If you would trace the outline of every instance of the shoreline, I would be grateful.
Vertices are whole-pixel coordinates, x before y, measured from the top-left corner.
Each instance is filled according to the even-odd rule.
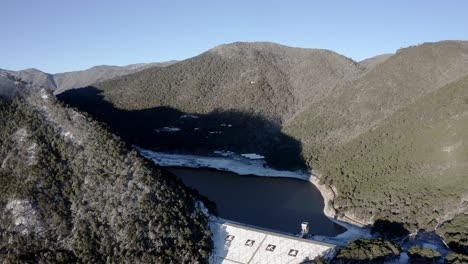
[[[333,205],[336,196],[336,192],[332,186],[325,185],[320,183],[320,177],[316,174],[312,173],[309,181],[317,188],[324,200],[324,208],[323,212],[328,218],[342,222],[360,227],[365,227],[371,223],[366,223],[359,220],[353,218],[345,214],[342,215],[345,217],[340,217],[337,212]]]
[[[359,238],[373,239],[375,236],[371,234],[369,225],[373,223],[366,223],[346,214],[338,213],[334,207],[334,200],[336,196],[336,192],[335,187],[320,183],[320,175],[313,171],[308,173],[296,171],[279,171],[263,166],[262,161],[256,160],[250,160],[236,156],[234,160],[232,157],[225,157],[220,159],[223,161],[222,166],[216,166],[220,158],[216,157],[174,154],[153,152],[149,150],[142,149],[137,147],[137,149],[144,157],[149,159],[159,166],[164,167],[178,167],[183,168],[202,169],[202,168],[228,172],[246,176],[291,178],[308,181],[316,187],[324,201],[323,213],[329,220],[345,228],[347,230],[333,237],[317,235],[309,237],[311,240],[343,246],[345,246],[352,241]],[[211,221],[215,221],[221,219],[210,214]],[[276,175],[267,175],[272,170],[280,173]],[[239,171],[249,173],[236,173],[240,169],[232,166],[242,166]],[[283,232],[272,230],[272,232],[282,233]],[[163,157],[171,157],[167,160]],[[446,247],[445,241],[441,238]],[[404,259],[405,255],[400,256]],[[147,153],[142,153],[142,150]],[[157,155],[162,154],[162,156]]]
[[[237,156],[223,157],[217,157],[176,154],[158,152],[134,146],[144,157],[152,161],[159,166],[164,167],[170,167],[191,168],[195,169],[200,168],[212,169],[220,171],[225,171],[241,175],[249,175],[259,177],[272,177],[293,178],[308,181],[314,185],[320,193],[324,202],[323,212],[325,216],[335,223],[344,227],[347,231],[334,237],[318,237],[324,241],[331,241],[329,238],[343,239],[348,241],[353,238],[366,236],[370,236],[366,226],[367,224],[354,219],[348,216],[343,217],[339,217],[333,205],[333,201],[335,197],[335,192],[332,187],[320,183],[320,177],[316,173],[301,171],[286,171],[276,170],[266,166],[264,160],[253,160]]]

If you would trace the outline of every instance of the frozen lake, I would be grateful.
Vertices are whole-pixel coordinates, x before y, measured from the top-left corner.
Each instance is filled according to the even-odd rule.
[[[246,224],[291,233],[300,233],[300,223],[304,221],[309,222],[311,235],[335,236],[347,230],[327,218],[323,212],[324,203],[321,195],[314,185],[307,181],[290,178],[243,176],[232,173],[207,169],[172,168],[167,168],[181,179],[185,184],[194,188],[217,204],[218,213],[220,217]]]

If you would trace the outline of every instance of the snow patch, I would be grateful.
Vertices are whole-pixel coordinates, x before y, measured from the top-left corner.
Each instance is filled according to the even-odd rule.
[[[346,228],[348,230],[334,237],[320,236],[319,235],[313,236],[311,238],[318,241],[335,244],[342,246],[346,246],[350,242],[356,239],[361,238],[365,238],[370,239],[375,237],[370,233],[370,228],[366,227],[360,227],[329,217],[330,220]]]
[[[182,129],[175,127],[162,127],[164,128],[154,129],[154,131],[158,133],[163,132],[178,132]]]
[[[29,134],[28,133],[27,129],[26,128],[22,128],[20,129],[19,130],[15,132],[14,137],[17,141],[18,142],[22,143],[23,141],[24,143]]]
[[[253,160],[260,159],[264,159],[265,157],[261,155],[253,153],[246,153],[244,154],[239,154],[242,156],[246,158],[252,159]]]
[[[444,146],[442,149],[442,151],[449,153],[453,151],[462,145],[462,142],[460,141],[455,144],[447,146]]]
[[[230,157],[234,155],[235,155],[235,153],[231,151],[225,150],[216,150],[218,151],[213,151],[213,153],[224,157]]]
[[[426,248],[438,251],[439,249],[440,248],[436,245],[428,243],[423,243],[422,246],[422,248]]]
[[[210,215],[208,208],[206,208],[206,207],[202,201],[195,201],[195,208],[199,208],[206,217],[210,218],[211,217],[211,213]]]
[[[180,118],[185,118],[198,119],[199,117],[200,116],[189,114],[183,114],[185,115],[181,115]]]
[[[267,166],[264,160],[260,160],[258,159],[254,160],[235,155],[227,157],[214,157],[178,154],[174,154],[152,151],[135,146],[138,151],[146,158],[150,159],[156,164],[163,167],[177,167],[200,168],[210,168],[219,170],[232,172],[241,175],[249,175],[273,177],[287,177],[301,179],[309,181],[310,176],[310,172],[300,170],[296,171],[277,170]]]
[[[220,124],[221,127],[232,127],[232,125],[230,124]]]
[[[223,132],[221,131],[210,131],[209,134],[220,134]]]
[[[21,234],[27,235],[31,232],[38,233],[43,231],[43,228],[40,223],[38,219],[38,214],[34,208],[29,200],[25,199],[21,200],[22,199],[10,199],[7,204],[6,208],[11,214],[13,218],[15,226],[19,227]]]
[[[44,101],[48,101],[50,98],[50,96],[49,95],[45,89],[41,89],[40,92],[40,96]]]
[[[37,163],[37,153],[39,149],[39,145],[38,144],[34,142],[27,148],[27,162],[26,160],[27,165],[32,165]]]
[[[62,133],[63,137],[67,138],[68,139],[72,140],[74,139],[74,135],[70,132],[68,131],[64,133]]]

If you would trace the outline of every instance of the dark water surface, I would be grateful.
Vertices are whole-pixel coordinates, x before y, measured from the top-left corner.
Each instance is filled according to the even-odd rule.
[[[248,176],[243,176],[232,173],[205,169],[169,168],[171,172],[175,174],[187,185],[197,189],[200,193],[216,203],[219,216],[226,219],[260,227],[291,233],[300,233],[300,223],[305,221],[309,222],[310,234],[317,235],[334,236],[345,231],[343,227],[334,223],[325,216],[323,212],[324,203],[321,194],[312,183],[298,179]]]

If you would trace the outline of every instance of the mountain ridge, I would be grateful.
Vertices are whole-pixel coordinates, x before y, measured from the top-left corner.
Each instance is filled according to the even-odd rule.
[[[0,71],[4,71],[22,79],[23,80],[48,89],[53,90],[55,94],[60,93],[69,89],[84,87],[93,83],[106,80],[111,78],[136,72],[153,67],[163,67],[178,62],[176,61],[166,61],[168,62],[148,63],[139,63],[122,66],[106,65],[97,65],[85,70],[65,72],[52,74],[40,70],[35,68],[30,68],[22,70],[16,71],[0,69]]]

